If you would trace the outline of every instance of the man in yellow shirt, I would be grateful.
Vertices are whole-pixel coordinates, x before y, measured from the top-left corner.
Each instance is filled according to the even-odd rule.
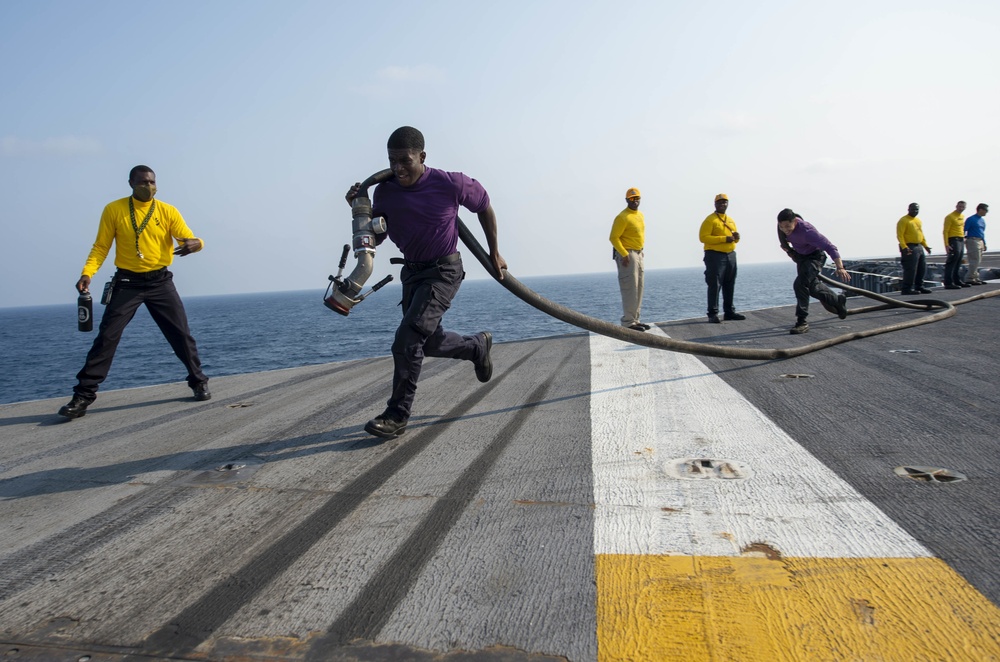
[[[964,224],[965,220],[963,214],[966,207],[966,201],[959,201],[956,205],[955,211],[947,215],[944,220],[943,234],[944,244],[947,256],[944,268],[944,288],[952,290],[961,289],[963,282],[960,276],[960,270],[964,254]]]
[[[628,188],[625,196],[627,207],[618,214],[613,222],[610,239],[614,249],[613,256],[617,265],[618,277],[622,300],[623,314],[620,324],[634,330],[646,332],[651,326],[641,323],[640,317],[644,280],[643,254],[645,225],[643,212],[637,211],[641,200],[639,188]]]
[[[155,173],[147,166],[139,165],[130,170],[129,179],[132,195],[109,203],[102,213],[97,236],[76,287],[79,292],[89,291],[91,280],[102,264],[114,243],[116,272],[113,278],[113,289],[92,347],[80,372],[72,400],[58,411],[59,415],[69,418],[78,418],[85,415],[87,407],[96,399],[99,386],[106,378],[123,332],[140,305],[145,304],[153,319],[188,372],[187,381],[198,401],[210,400],[208,379],[202,371],[195,341],[190,332],[185,310],[172,281],[172,274],[167,268],[175,256],[183,256],[202,250],[203,241],[195,237],[176,208],[154,198],[156,191]]]
[[[727,194],[721,193],[715,196],[715,212],[704,219],[699,232],[699,239],[704,245],[705,276],[708,287],[707,307],[708,321],[712,323],[721,323],[718,313],[718,296],[721,288],[723,298],[723,319],[733,321],[746,320],[745,316],[736,312],[733,301],[737,270],[736,245],[741,239],[734,220],[726,214],[729,202]]]
[[[926,269],[926,254],[930,254],[931,250],[927,244],[922,229],[922,221],[918,218],[919,208],[918,203],[911,203],[908,207],[908,213],[897,221],[896,231],[901,257],[903,272],[901,291],[902,295],[925,294],[931,294],[930,290],[924,288],[924,277]]]

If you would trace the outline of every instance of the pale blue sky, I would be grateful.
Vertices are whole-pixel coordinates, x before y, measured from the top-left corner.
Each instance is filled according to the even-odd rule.
[[[743,264],[784,260],[775,243],[775,214],[788,205],[819,226],[849,258],[893,253],[895,223],[911,201],[919,201],[930,245],[940,251],[942,219],[960,198],[974,203],[1000,201],[998,105],[1000,2],[523,2],[324,2],[182,1],[159,3],[0,0],[0,217],[7,251],[0,265],[0,306],[70,302],[105,203],[128,194],[127,173],[138,162],[156,169],[160,198],[178,207],[207,250],[173,264],[181,295],[324,288],[352,228],[343,195],[350,184],[386,167],[385,139],[398,125],[415,125],[425,133],[429,165],[470,174],[485,185],[497,210],[501,251],[516,276],[612,272],[608,231],[629,186],[641,188],[647,224],[646,268],[699,266],[702,253],[696,232],[716,193],[726,192],[742,236],[738,257]],[[374,280],[389,272],[394,249],[379,249]],[[110,257],[94,280],[103,284],[114,270]],[[485,278],[485,270],[469,259],[469,278]],[[467,224],[478,229],[474,214],[464,213]]]

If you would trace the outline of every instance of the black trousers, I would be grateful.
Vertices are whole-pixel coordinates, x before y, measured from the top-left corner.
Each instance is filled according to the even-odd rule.
[[[943,280],[945,285],[958,286],[962,281],[960,274],[961,266],[965,251],[964,244],[964,239],[961,237],[951,237],[948,241],[948,246],[951,250],[948,254],[945,264]]]
[[[90,401],[95,400],[99,386],[107,377],[118,345],[125,328],[133,318],[139,306],[144,304],[176,355],[188,370],[187,383],[192,387],[209,380],[202,371],[195,341],[190,332],[184,307],[172,281],[173,274],[165,268],[155,272],[140,274],[119,269],[116,275],[117,283],[111,299],[104,312],[97,336],[87,356],[84,368],[77,374],[78,384],[73,388],[76,394]]]
[[[718,251],[706,250],[704,254],[705,272],[705,278],[708,286],[707,305],[707,312],[709,316],[718,314],[718,301],[720,288],[723,296],[723,309],[725,313],[736,313],[733,302],[735,285],[737,273],[737,259],[735,251],[727,253]]]
[[[901,250],[901,263],[903,271],[901,290],[905,292],[919,289],[924,287],[924,279],[926,268],[925,248],[920,244],[908,244],[910,251],[908,255]]]
[[[819,300],[826,309],[832,312],[836,311],[838,296],[825,285],[818,277],[826,260],[826,255],[822,250],[810,254],[801,256],[797,261],[797,277],[792,285],[796,298],[796,320],[806,320],[808,313],[810,296]]]
[[[396,332],[391,350],[394,361],[392,393],[387,403],[388,408],[405,418],[410,416],[424,356],[476,361],[481,358],[486,348],[481,335],[465,336],[444,330],[440,322],[458,291],[465,274],[461,260],[453,263],[441,264],[416,271],[405,266],[401,269],[403,318]]]

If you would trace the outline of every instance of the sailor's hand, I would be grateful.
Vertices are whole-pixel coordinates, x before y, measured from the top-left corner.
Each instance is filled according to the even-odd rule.
[[[735,237],[731,235],[727,235],[726,238],[726,243],[734,243],[735,241]]]
[[[81,293],[89,291],[89,287],[91,283],[91,276],[82,275],[76,284],[76,289]]]
[[[844,267],[840,267],[836,269],[835,274],[840,280],[846,283],[851,281],[851,277],[850,275]]]
[[[180,239],[181,243],[174,249],[173,254],[176,256],[183,256],[200,251],[203,246],[202,240],[196,238]]]
[[[491,255],[491,260],[500,280],[503,280],[504,276],[504,272],[507,268],[507,264],[503,257],[497,252]]]
[[[738,232],[733,232],[732,236],[734,242],[739,242],[740,240],[740,233]]]
[[[928,245],[925,249],[927,254],[930,255],[931,253],[932,252],[930,247]]]
[[[622,266],[627,267],[628,267],[630,263],[629,257],[626,253],[626,255],[621,257],[621,262]]]
[[[348,204],[352,205],[353,201],[357,196],[361,186],[361,182],[356,182],[349,190],[346,195],[345,198]]]

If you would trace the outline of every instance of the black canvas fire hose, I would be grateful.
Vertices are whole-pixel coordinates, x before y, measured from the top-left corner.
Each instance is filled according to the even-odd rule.
[[[579,328],[630,343],[652,348],[698,355],[748,360],[770,360],[796,357],[849,341],[913,327],[938,321],[953,316],[958,305],[1000,294],[997,290],[954,302],[932,299],[901,301],[835,281],[821,274],[819,279],[838,288],[880,301],[880,305],[848,310],[850,315],[895,308],[904,308],[935,313],[914,319],[868,330],[853,332],[798,347],[783,349],[760,349],[691,342],[637,331],[583,314],[543,297],[523,284],[507,271],[500,280],[487,253],[464,223],[458,218],[459,235],[463,242],[492,277],[514,295],[544,313]],[[359,263],[348,277],[341,278],[350,247],[345,246],[337,276],[330,276],[329,296],[324,299],[325,305],[339,314],[347,316],[352,307],[391,280],[391,275],[374,286],[370,292],[362,295],[361,290],[371,273],[378,235],[385,232],[384,220],[372,218],[371,204],[367,192],[368,187],[392,178],[392,170],[386,169],[374,174],[359,184],[352,204],[353,228],[353,247]]]
[[[488,254],[460,218],[458,222],[460,238],[492,277],[515,296],[544,313],[582,329],[627,342],[656,349],[699,355],[748,360],[769,360],[796,357],[850,341],[918,326],[949,318],[957,312],[956,305],[1000,294],[1000,290],[986,293],[951,303],[936,299],[925,299],[902,301],[850,286],[821,275],[822,280],[839,288],[883,302],[879,305],[849,310],[848,315],[894,308],[906,308],[923,311],[938,310],[931,315],[868,330],[853,332],[794,348],[780,349],[760,349],[724,346],[686,341],[640,332],[609,322],[588,316],[545,298],[523,284],[507,271],[501,281]]]

